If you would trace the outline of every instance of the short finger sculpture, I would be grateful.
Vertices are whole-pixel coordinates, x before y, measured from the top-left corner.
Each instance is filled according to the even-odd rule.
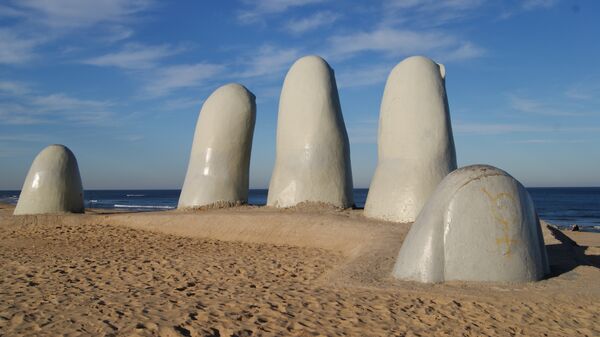
[[[445,68],[425,57],[415,56],[403,60],[391,71],[386,84],[380,110],[378,141],[378,163],[367,197],[364,212],[367,217],[397,222],[413,222],[422,207],[439,182],[450,172],[456,168],[456,158],[445,87]]]
[[[73,153],[66,147],[62,145],[50,145],[41,151],[33,161],[22,188],[17,205],[14,211],[14,215],[38,214],[65,213],[84,213],[84,206],[83,189],[77,161]]]
[[[412,226],[402,245],[393,272],[394,278],[431,283],[453,280],[526,282],[539,280],[549,273],[548,260],[538,217],[532,200],[525,188],[515,179],[505,172],[494,167],[482,165],[474,165],[459,169],[449,174],[438,186]]]
[[[317,56],[306,56],[296,61],[287,74],[282,88],[279,106],[275,164],[269,188],[267,205],[279,207],[291,207],[303,202],[325,203],[342,209],[354,205],[352,192],[353,188],[350,158],[349,142],[341,110],[334,73],[326,61]]]
[[[214,91],[203,104],[197,123],[187,171],[178,204],[178,209],[197,208],[205,206],[230,206],[246,203],[248,199],[249,181],[249,168],[253,135],[256,115],[255,96],[243,86],[239,84],[227,84]]]

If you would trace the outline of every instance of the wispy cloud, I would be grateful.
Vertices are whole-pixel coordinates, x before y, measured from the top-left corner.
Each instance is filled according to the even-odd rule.
[[[48,137],[46,135],[38,134],[24,134],[18,133],[20,134],[6,134],[0,135],[0,142],[20,142],[24,143],[31,142],[46,142]]]
[[[507,142],[507,143],[516,144],[558,144],[575,144],[586,143],[586,141],[585,140],[577,139],[571,139],[567,140],[559,139],[524,139],[520,140],[512,140]]]
[[[578,88],[571,88],[565,91],[565,96],[572,99],[581,100],[588,100],[594,97],[592,93],[584,89]]]
[[[106,28],[106,33],[104,39],[107,43],[112,43],[128,39],[134,35],[134,30],[126,26],[122,25],[111,25]]]
[[[394,8],[403,9],[414,9],[425,12],[431,12],[444,10],[445,11],[464,11],[478,7],[485,2],[481,0],[385,0],[385,5],[386,9]]]
[[[110,122],[115,115],[110,111],[113,106],[113,103],[106,101],[83,99],[75,97],[62,93],[42,94],[22,84],[15,82],[6,81],[0,83],[0,98],[2,98],[2,103],[0,103],[0,124],[10,124],[14,125],[19,124],[23,125],[28,124],[48,124],[62,122],[80,124],[93,124],[98,125]]]
[[[155,67],[158,63],[158,62],[167,57],[183,51],[183,48],[176,47],[169,45],[163,45],[151,46],[139,44],[127,44],[119,51],[84,60],[82,63],[99,66],[109,66],[132,70],[139,69],[146,69]]]
[[[106,101],[86,100],[72,97],[62,93],[53,94],[42,96],[30,96],[32,104],[39,107],[44,111],[55,112],[63,110],[101,110],[106,108],[112,104]]]
[[[460,41],[457,37],[440,31],[427,31],[405,30],[386,28],[382,28],[370,31],[353,33],[346,35],[338,35],[330,38],[331,47],[330,54],[335,57],[348,57],[363,52],[376,52],[383,53],[389,56],[403,56],[417,54],[450,53],[453,60],[476,57],[482,55],[482,49],[469,42]]]
[[[22,95],[27,93],[31,91],[27,84],[21,82],[13,81],[0,81],[0,96],[5,95]]]
[[[278,98],[281,92],[282,88],[280,82],[275,85],[253,87],[252,90],[256,97],[256,103],[259,104]]]
[[[558,4],[560,0],[524,0],[517,2],[517,5],[503,10],[500,16],[500,19],[506,19],[520,13],[532,11],[537,10],[546,10],[552,8]]]
[[[187,110],[194,109],[199,110],[202,105],[204,101],[198,98],[196,94],[195,97],[182,97],[171,99],[166,100],[162,106],[163,110],[172,111]]]
[[[144,139],[145,137],[142,135],[135,134],[131,134],[129,135],[125,135],[115,136],[115,139],[123,141],[132,142],[138,142]]]
[[[223,65],[205,62],[201,62],[193,64],[165,64],[164,59],[182,52],[186,49],[168,44],[158,45],[147,45],[130,43],[124,46],[121,50],[81,61],[83,63],[97,66],[114,67],[126,70],[135,70],[131,75],[137,79],[141,79],[143,83],[141,88],[142,94],[145,98],[167,95],[179,89],[198,87],[204,84],[223,69]],[[182,102],[172,101],[167,105],[171,108],[182,106]],[[189,101],[184,105],[190,105]]]
[[[12,30],[6,29],[0,29],[0,64],[20,64],[25,63],[33,59],[35,56],[34,50],[36,46],[40,44],[41,40],[24,36]]]
[[[521,97],[514,94],[509,94],[509,100],[510,106],[517,111],[534,114],[550,116],[562,116],[566,117],[577,116],[584,116],[587,114],[576,111],[572,110],[561,110],[547,104],[547,103],[534,99]]]
[[[365,119],[367,120],[353,121],[347,121],[347,130],[349,138],[350,143],[355,144],[377,144],[378,119]]]
[[[344,88],[364,86],[382,83],[385,82],[390,72],[393,68],[394,64],[380,63],[378,64],[365,66],[357,68],[355,67],[346,68],[342,71],[336,72],[336,77],[338,88]]]
[[[263,45],[258,51],[258,52],[248,56],[248,60],[243,62],[244,70],[238,75],[243,78],[265,76],[265,75],[274,76],[278,76],[282,71],[290,66],[301,54],[299,50],[295,48],[280,48],[270,45]]]
[[[160,96],[168,94],[173,91],[178,89],[198,87],[204,84],[215,75],[219,73],[224,69],[223,65],[207,63],[198,63],[194,64],[183,64],[170,66],[159,69],[153,76],[154,78],[143,88],[146,94],[154,96]]]
[[[89,27],[101,23],[120,23],[132,20],[134,15],[148,9],[154,5],[154,1],[150,0],[104,0],[100,1],[90,0],[21,0],[17,1],[12,1],[6,8],[10,9],[13,16],[18,16],[26,18],[37,23],[41,23],[49,27],[71,29],[85,27]]]
[[[522,124],[500,123],[471,123],[459,122],[453,124],[453,130],[458,133],[472,134],[491,135],[514,133],[533,133],[556,132],[571,132],[575,133],[590,132],[600,132],[600,127],[576,126],[564,126],[558,125],[550,126],[544,125]]]
[[[477,46],[470,42],[464,42],[456,48],[447,52],[442,53],[439,57],[440,61],[443,62],[459,61],[464,60],[478,58],[483,56],[486,54],[486,50],[484,48]]]
[[[386,24],[395,23],[414,23],[421,26],[433,27],[443,25],[449,22],[461,19],[472,14],[474,10],[480,7],[484,4],[484,0],[386,0],[384,3],[384,21]]]
[[[314,30],[320,27],[327,26],[333,24],[340,16],[340,15],[330,11],[322,11],[314,13],[313,15],[304,18],[298,19],[293,19],[289,20],[285,26],[286,30],[294,34],[300,34],[309,31]]]
[[[326,1],[327,0],[243,0],[250,8],[243,10],[238,13],[238,21],[242,23],[251,23],[259,21],[264,15],[280,13],[284,12],[291,8],[314,4]]]
[[[585,81],[582,81],[571,86],[564,92],[564,95],[569,98],[576,101],[588,101],[596,99],[600,99],[600,80],[597,78],[589,78]]]
[[[140,13],[154,6],[154,0],[104,0],[100,1],[90,0],[12,0],[0,6],[0,19],[7,18],[10,23],[0,29],[0,64],[22,64],[34,60],[38,55],[40,47],[44,46],[58,39],[74,33],[79,33],[91,28],[97,28],[92,35],[100,41],[111,42],[121,41],[133,35],[133,30],[128,26],[139,19]]]
[[[558,4],[559,0],[524,0],[522,1],[521,2],[521,8],[525,10],[532,10],[542,8],[550,8]]]
[[[387,28],[364,32],[359,32],[346,35],[339,35],[331,37],[332,53],[335,55],[350,55],[361,52],[370,51],[382,52],[394,55],[409,54],[429,51],[435,48],[451,46],[456,43],[454,38],[444,33],[438,32],[422,32],[407,30],[399,30]]]

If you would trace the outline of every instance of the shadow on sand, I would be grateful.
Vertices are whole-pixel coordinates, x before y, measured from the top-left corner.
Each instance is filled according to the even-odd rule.
[[[547,245],[546,247],[550,263],[551,273],[548,277],[549,278],[557,277],[574,269],[579,266],[591,266],[600,269],[600,255],[586,255],[587,246],[580,246],[561,231],[549,225],[548,228],[556,239],[562,243]]]

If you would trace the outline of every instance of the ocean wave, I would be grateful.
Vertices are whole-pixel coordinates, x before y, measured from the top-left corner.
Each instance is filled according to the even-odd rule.
[[[142,197],[146,195],[143,194],[126,194],[126,197]]]
[[[112,205],[116,208],[138,208],[157,209],[175,209],[175,207],[173,206],[169,206],[149,205],[129,205],[117,204]]]
[[[89,200],[90,203],[96,203],[99,201],[97,200]]]
[[[0,202],[11,204],[15,204],[18,202],[19,198],[18,196],[9,196],[5,197],[0,197]]]

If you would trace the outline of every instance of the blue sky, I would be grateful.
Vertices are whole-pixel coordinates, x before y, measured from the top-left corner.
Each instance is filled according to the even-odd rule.
[[[335,70],[345,122],[349,132],[355,187],[368,187],[377,160],[376,137],[379,106],[388,72],[401,60],[410,55],[424,55],[446,65],[447,88],[459,166],[477,163],[493,164],[507,171],[528,186],[600,186],[600,20],[600,1],[551,0],[494,1],[472,0],[390,0],[374,1],[302,0],[212,1],[94,0],[10,0],[0,3],[0,189],[20,189],[32,159],[42,148],[53,143],[65,144],[76,154],[85,188],[180,188],[183,182],[197,116],[204,99],[216,88],[228,82],[241,82],[257,96],[257,117],[251,165],[251,188],[267,187],[274,161],[277,109],[280,90],[286,71],[297,58],[311,53],[323,56]]]

